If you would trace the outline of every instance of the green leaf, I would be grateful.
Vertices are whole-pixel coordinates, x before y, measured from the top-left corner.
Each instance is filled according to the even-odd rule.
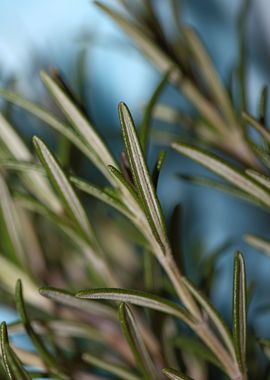
[[[19,222],[19,218],[16,207],[10,194],[7,186],[4,180],[0,174],[0,208],[3,219],[6,229],[9,241],[11,242],[12,250],[11,249],[12,257],[13,261],[17,264],[21,265],[25,262],[26,256],[25,258],[25,253],[23,248],[22,233],[21,227]]]
[[[213,65],[211,60],[203,44],[199,38],[197,34],[191,27],[186,27],[181,29],[184,33],[185,37],[192,52],[197,61],[198,65],[198,69],[201,73],[205,81],[208,90],[212,96],[213,102],[215,102],[225,118],[227,119],[228,123],[228,127],[232,127],[237,128],[237,124],[235,114],[229,97],[224,87],[216,70]]]
[[[258,339],[258,343],[261,348],[263,351],[268,360],[270,360],[270,340],[268,339],[264,339],[260,338],[262,339]]]
[[[137,43],[139,47],[143,52],[148,57],[164,72],[168,72],[172,66],[173,63],[171,59],[155,44],[147,31],[128,18],[120,13],[112,9],[99,1],[95,1],[95,4],[120,26],[124,31],[126,33]]]
[[[198,302],[202,307],[212,321],[213,323],[216,327],[218,332],[222,338],[222,339],[233,358],[235,357],[235,352],[232,340],[232,337],[228,328],[218,313],[214,308],[207,300],[201,292],[200,292],[185,278],[184,277],[183,281],[191,293]]]
[[[187,311],[176,304],[170,301],[154,295],[144,292],[135,290],[119,289],[105,288],[103,289],[89,289],[80,291],[75,295],[79,298],[84,298],[94,300],[109,300],[129,303],[135,305],[145,307],[163,312],[164,313],[171,315],[183,321],[189,325],[193,325],[193,319]]]
[[[0,96],[4,97],[8,101],[24,109],[32,114],[51,127],[65,137],[71,142],[82,152],[91,160],[92,158],[92,152],[89,151],[89,147],[85,144],[69,126],[65,124],[54,115],[47,110],[6,89],[0,89]]]
[[[6,374],[10,380],[31,380],[31,378],[23,367],[19,359],[10,346],[8,336],[6,324],[5,322],[2,322],[1,327],[0,337],[1,343],[1,347],[3,362]]]
[[[183,258],[182,245],[183,241],[182,230],[182,206],[183,205],[179,204],[174,207],[174,208],[170,219],[169,236],[172,252],[175,262],[182,274],[183,275],[185,275],[185,267]]]
[[[91,242],[94,237],[94,233],[91,228],[85,212],[71,185],[63,171],[55,158],[44,143],[38,138],[34,136],[33,141],[34,145],[40,160],[46,171],[55,189],[61,198],[69,214],[73,221],[80,229],[83,233],[85,237],[89,237]]]
[[[129,307],[125,304],[121,303],[119,307],[119,317],[123,333],[135,357],[136,363],[142,374],[145,380],[154,380],[158,379],[158,375],[156,371],[155,367],[145,345],[133,315]]]
[[[131,209],[135,206],[135,207],[134,211],[138,211],[138,208],[142,208],[143,206],[133,186],[128,182],[120,171],[116,168],[112,166],[109,166],[108,168],[114,177],[123,195],[123,199],[129,199],[129,200],[131,204],[127,204],[125,205]]]
[[[243,0],[239,13],[238,18],[237,26],[239,38],[239,45],[238,49],[239,53],[239,62],[237,67],[237,71],[239,79],[240,101],[240,110],[246,110],[248,101],[247,98],[247,49],[246,32],[246,28],[247,20],[251,2],[248,0]]]
[[[59,378],[64,380],[68,378],[67,376],[62,373],[62,369],[60,368],[56,358],[52,355],[43,342],[39,335],[37,335],[32,326],[28,317],[25,306],[23,296],[23,292],[21,280],[18,280],[16,286],[16,307],[26,331],[37,351],[44,362],[52,372],[56,374]]]
[[[165,160],[166,156],[166,152],[164,151],[160,151],[154,168],[152,176],[153,184],[155,189],[157,189],[159,178],[160,172]]]
[[[264,85],[266,86],[263,86],[260,96],[259,103],[258,111],[259,115],[259,120],[262,125],[265,125],[266,123],[266,116],[268,97],[268,86]]]
[[[252,149],[258,158],[267,168],[268,169],[270,169],[270,157],[268,151],[263,148],[258,146],[258,145],[250,143],[250,145]]]
[[[54,288],[50,287],[44,287],[39,289],[40,294],[43,296],[53,300],[64,305],[79,309],[92,314],[96,316],[101,316],[105,318],[116,319],[115,313],[113,309],[108,306],[102,305],[98,303],[94,302],[90,302],[86,300],[79,298],[73,294],[64,290]]]
[[[263,204],[268,207],[270,207],[270,194],[257,182],[246,175],[247,174],[242,173],[219,158],[211,154],[206,153],[202,150],[198,148],[193,147],[183,143],[175,143],[171,145],[177,152],[181,153],[199,163],[216,174],[220,176],[240,189],[253,197],[259,202]]]
[[[262,125],[252,116],[249,114],[243,111],[242,116],[245,122],[249,123],[254,129],[256,129],[265,140],[268,143],[270,143],[270,132]]]
[[[247,313],[247,299],[246,282],[245,265],[243,257],[240,252],[237,252],[235,256],[234,263],[234,271],[233,294],[233,331],[234,343],[237,359],[240,366],[243,372],[246,370],[246,335]]]
[[[191,338],[186,336],[177,336],[175,340],[174,341],[174,346],[189,354],[193,355],[198,358],[213,364],[218,367],[220,367],[223,371],[223,368],[219,362],[210,350],[203,344],[195,338]]]
[[[38,293],[36,292],[37,286],[29,276],[14,264],[4,257],[2,253],[0,253],[0,276],[1,284],[9,293],[13,293],[14,289],[14,285],[19,277],[23,280],[25,287],[25,291],[28,303],[42,310],[47,312],[51,311],[52,307],[51,303],[47,300],[42,300]]]
[[[191,129],[191,130],[196,128],[194,119],[190,116],[183,112],[167,104],[157,104],[155,108],[153,113],[153,117],[165,123],[179,125],[185,128],[186,129]],[[179,134],[173,134],[171,131],[171,134],[174,138],[179,137]],[[168,130],[167,132],[170,137]],[[152,132],[155,133],[155,130]]]
[[[171,380],[193,380],[193,379],[183,374],[182,374],[175,370],[167,368],[166,368],[162,371],[166,377]]]
[[[250,177],[257,181],[259,183],[265,188],[269,191],[270,191],[270,177],[269,177],[254,170],[250,169],[248,169],[247,171],[246,169],[246,174]]]
[[[11,156],[11,157],[19,163],[29,163],[30,166],[33,161],[33,157],[31,153],[25,144],[12,127],[0,113],[0,140],[1,140]],[[50,208],[56,212],[61,212],[61,206],[57,198],[52,191],[46,178],[38,172],[30,171],[32,172],[26,171],[22,173],[22,178],[29,191],[35,195],[38,199],[47,204]]]
[[[249,234],[245,234],[247,235],[244,235],[244,240],[249,244],[260,251],[261,251],[268,256],[270,256],[270,240],[265,239],[258,236],[253,235]]]
[[[177,86],[182,90],[184,94],[204,117],[208,120],[210,124],[214,125],[218,130],[223,131],[227,129],[227,125],[226,125],[217,111],[208,100],[201,93],[198,89],[188,77],[184,76],[180,68],[169,55],[160,48],[152,36],[148,31],[127,18],[125,14],[122,14],[114,10],[98,1],[95,1],[95,4],[114,20],[135,42],[143,53],[153,62],[162,73],[166,73],[171,70],[169,77],[170,82]]]
[[[221,191],[232,197],[236,197],[247,202],[253,203],[259,207],[264,209],[265,207],[263,204],[256,199],[250,195],[249,195],[242,190],[240,190],[226,183],[221,182],[207,177],[199,176],[195,176],[179,173],[181,174],[177,174],[177,177],[182,180],[186,181],[192,184],[202,186],[208,187],[215,190]]]
[[[161,79],[151,97],[146,107],[143,115],[143,119],[140,126],[139,131],[139,138],[142,149],[143,152],[146,153],[150,132],[150,128],[153,115],[154,109],[158,100],[168,81],[170,73],[172,72],[168,71]]]
[[[151,178],[148,171],[141,147],[138,139],[135,126],[131,115],[127,107],[124,103],[120,103],[119,108],[119,114],[122,128],[123,136],[134,181],[144,208],[146,214],[152,229],[159,242],[164,246],[166,246],[167,242],[165,225],[159,202],[156,195]]]
[[[8,170],[14,170],[14,171],[27,173],[32,172],[37,172],[44,176],[45,175],[45,171],[43,169],[41,165],[34,164],[27,161],[22,161],[24,160],[19,161],[12,159],[0,159],[0,167],[1,167]]]
[[[107,169],[107,165],[117,166],[112,156],[108,150],[106,146],[97,133],[85,117],[76,106],[72,102],[59,85],[50,77],[44,72],[41,72],[41,77],[44,83],[49,91],[55,99],[67,118],[71,123],[74,129],[89,148],[89,152],[91,152],[91,159],[95,164],[107,178],[110,182],[112,179]]]
[[[114,195],[112,191],[107,191],[106,187],[105,189],[99,188],[83,180],[76,177],[70,177],[70,181],[79,189],[84,192],[100,200],[104,203],[112,207],[117,210],[121,213],[125,215],[130,219],[132,215],[129,210],[125,205],[117,196],[118,195]],[[115,190],[112,187],[111,190]]]
[[[210,252],[207,255],[202,261],[200,264],[200,269],[201,277],[203,285],[203,291],[209,296],[214,285],[213,281],[216,274],[217,274],[217,270],[216,266],[217,262],[224,253],[226,251],[230,248],[231,250],[233,243],[233,241],[227,240],[223,243],[222,243],[215,248]]]
[[[86,352],[82,357],[85,362],[90,364],[96,367],[108,372],[112,375],[118,376],[117,377],[117,378],[125,380],[140,380],[140,377],[132,373],[129,369],[111,362],[106,361]]]

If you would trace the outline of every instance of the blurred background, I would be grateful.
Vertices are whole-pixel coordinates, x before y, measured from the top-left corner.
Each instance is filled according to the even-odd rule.
[[[140,120],[143,108],[159,80],[159,74],[114,23],[88,0],[67,1],[63,0],[0,0],[0,87],[11,87],[29,99],[54,109],[39,78],[40,70],[58,69],[74,92],[82,101],[93,123],[113,149],[118,158],[122,148],[117,112],[117,104],[122,100],[128,104],[136,120]],[[257,288],[251,310],[269,298],[265,284],[270,284],[269,267],[269,259],[243,243],[242,236],[245,232],[258,233],[264,236],[269,236],[269,215],[250,205],[213,190],[195,186],[179,180],[175,174],[182,172],[202,173],[202,168],[169,151],[160,183],[159,192],[166,215],[170,215],[176,203],[183,203],[183,218],[181,238],[188,267],[196,274],[192,267],[197,251],[201,250],[205,255],[228,240],[233,242],[227,253],[222,256],[218,265],[220,277],[214,290],[213,296],[218,307],[225,310],[231,301],[231,287],[233,256],[235,249],[241,249],[247,259],[248,280],[256,282]],[[204,41],[223,80],[227,81],[238,54],[238,48],[236,34],[236,20],[242,1],[238,0],[225,1],[211,0],[182,0],[182,12],[186,22],[196,27]],[[268,16],[270,9],[269,0],[258,0],[252,2],[249,14],[247,30],[248,64],[248,82],[250,109],[255,112],[259,92],[262,86],[269,84],[270,42],[270,27]],[[12,122],[30,144],[33,133],[42,136],[54,146],[54,137],[49,130],[24,112],[11,105],[8,110]],[[183,98],[173,89],[168,87],[162,97],[163,102],[175,105],[184,103]],[[166,24],[167,0],[156,1],[169,32],[170,22]],[[84,175],[89,176],[98,184],[101,180],[91,168],[84,166],[80,168]],[[157,146],[164,145],[161,133],[157,139],[153,139],[150,155],[150,162]],[[6,319],[7,310],[0,309],[0,320]],[[167,130],[158,121],[153,128]],[[0,100],[0,107],[8,107],[4,102]]]

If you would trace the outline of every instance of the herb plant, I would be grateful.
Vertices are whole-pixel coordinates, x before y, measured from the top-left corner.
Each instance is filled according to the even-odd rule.
[[[119,115],[124,146],[124,151],[119,162],[115,159],[60,75],[41,72],[42,81],[62,113],[61,117],[7,89],[1,89],[0,94],[6,101],[21,107],[56,131],[64,154],[56,154],[37,136],[33,137],[34,151],[28,148],[5,116],[0,115],[0,149],[1,269],[0,273],[2,304],[13,305],[15,284],[15,301],[19,319],[16,323],[1,325],[1,379],[23,380],[35,378],[76,379],[90,380],[111,378],[128,380],[185,379],[223,379],[240,380],[269,378],[269,367],[257,351],[258,346],[269,358],[270,341],[257,337],[252,325],[247,327],[247,286],[244,257],[239,251],[235,255],[234,262],[232,308],[232,328],[226,325],[210,300],[209,288],[219,252],[204,261],[200,274],[208,279],[208,287],[199,288],[188,279],[179,260],[176,234],[169,233],[157,194],[159,175],[165,156],[164,150],[159,153],[153,172],[148,169],[147,151],[151,136],[150,126],[153,118],[180,121],[195,132],[195,146],[174,137],[171,148],[201,164],[225,181],[189,177],[191,181],[216,187],[252,202],[268,211],[270,206],[270,159],[269,152],[270,134],[266,127],[266,88],[261,93],[258,118],[251,116],[248,110],[246,85],[244,24],[247,7],[245,3],[239,19],[240,55],[234,78],[236,91],[230,91],[222,82],[202,42],[195,31],[182,23],[178,0],[168,1],[175,24],[175,38],[169,41],[152,0],[133,1],[119,0],[120,9],[115,10],[97,2],[98,6],[120,25],[144,54],[161,72],[162,78],[144,111],[142,123],[137,128],[126,104],[119,103]],[[106,179],[108,185],[99,187],[75,175],[70,168],[61,164],[72,151],[88,159]],[[195,112],[178,111],[158,103],[159,96],[168,82],[180,90],[194,107]],[[92,216],[90,207],[81,200],[80,194],[98,200],[110,210],[110,215]],[[270,255],[270,243],[260,237],[248,234],[244,237],[250,244]],[[26,332],[34,349],[19,348],[9,336],[17,332]],[[172,231],[177,231],[175,211]],[[256,139],[252,139],[250,129],[257,133]]]

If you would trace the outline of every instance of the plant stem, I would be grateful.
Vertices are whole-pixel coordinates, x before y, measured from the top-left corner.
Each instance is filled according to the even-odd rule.
[[[190,312],[195,319],[195,323],[192,327],[194,331],[210,349],[218,359],[222,365],[225,371],[231,380],[247,380],[247,376],[246,373],[241,373],[240,369],[228,352],[204,320],[200,310],[189,291],[184,284],[182,280],[182,276],[171,254],[169,252],[164,258],[161,263],[168,276],[173,284],[179,298]]]

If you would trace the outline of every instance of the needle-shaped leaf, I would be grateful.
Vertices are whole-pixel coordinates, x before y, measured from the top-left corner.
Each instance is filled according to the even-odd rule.
[[[100,315],[103,317],[108,318],[115,319],[115,312],[110,307],[93,302],[91,303],[85,299],[81,299],[71,293],[64,290],[50,287],[44,287],[39,289],[40,294],[43,296],[53,300],[61,304],[72,307],[80,309],[86,312],[91,313],[95,315]]]
[[[85,353],[82,357],[85,362],[90,364],[113,375],[117,376],[117,378],[125,380],[140,380],[140,377],[132,373],[129,369],[119,365],[106,361],[108,360],[101,359],[89,353]]]
[[[42,166],[24,161],[19,161],[12,159],[0,159],[0,167],[1,167],[8,170],[14,170],[14,171],[27,173],[32,172],[37,172],[44,176],[45,172]]]
[[[263,351],[268,360],[270,360],[270,340],[268,339],[264,339],[260,338],[262,339],[258,339],[258,343],[261,348]]]
[[[71,177],[70,180],[77,188],[86,193],[100,200],[104,203],[112,207],[120,212],[130,218],[131,214],[127,207],[124,204],[117,196],[117,195],[113,193],[114,189],[112,187],[111,190],[113,191],[108,191],[108,189],[103,189],[93,185],[83,180],[76,177]]]
[[[164,151],[160,151],[155,165],[154,168],[152,176],[154,188],[157,189],[159,178],[160,172],[165,160],[166,156],[166,152]]]
[[[228,350],[232,356],[233,357],[235,357],[235,352],[233,344],[232,337],[228,328],[218,313],[211,304],[207,301],[206,297],[199,291],[185,278],[184,277],[183,281],[187,287],[194,297],[195,298],[212,321],[223,340]]]
[[[246,343],[247,305],[247,298],[246,281],[245,266],[244,259],[240,252],[237,252],[235,256],[234,263],[234,270],[233,293],[233,330],[234,344],[237,358],[238,362],[243,372],[246,368]]]
[[[249,114],[245,112],[243,112],[242,115],[243,119],[248,123],[261,134],[261,135],[265,140],[268,143],[270,143],[270,132],[259,122],[252,116]]]
[[[31,165],[33,161],[33,158],[31,153],[25,144],[5,118],[0,114],[0,140],[2,141],[12,158],[21,163],[25,162],[27,164]],[[44,202],[49,206],[55,211],[57,212],[61,211],[61,206],[57,198],[52,191],[49,185],[47,179],[43,175],[38,172],[32,171],[22,171],[22,178],[25,184],[28,188],[30,192],[34,194],[37,198]]]
[[[270,169],[270,156],[267,150],[266,150],[262,147],[261,147],[256,144],[249,143],[252,149],[258,158],[267,168],[268,169]]]
[[[166,299],[147,293],[142,291],[122,289],[117,289],[106,288],[102,289],[95,289],[83,290],[75,295],[79,298],[95,300],[109,300],[123,302],[156,310],[160,311],[178,318],[183,321],[189,325],[193,324],[193,319],[186,310],[174,303]]]
[[[270,256],[270,240],[265,239],[261,237],[249,234],[245,234],[247,235],[244,235],[244,240],[249,244],[260,251],[261,251],[268,256]]]
[[[44,300],[44,303],[36,291],[36,285],[24,271],[20,269],[14,264],[9,260],[4,257],[2,253],[0,253],[0,275],[1,285],[10,293],[12,293],[14,289],[14,285],[19,277],[24,281],[26,297],[29,303],[30,304],[38,308],[47,312],[51,311],[51,302],[48,300]]]
[[[147,148],[150,132],[150,128],[154,109],[159,98],[168,81],[169,75],[170,75],[170,71],[169,71],[162,77],[151,97],[146,107],[143,115],[143,119],[140,126],[139,131],[139,138],[144,154],[147,150]]]
[[[268,98],[268,86],[263,86],[260,96],[259,103],[258,111],[259,115],[259,120],[262,125],[265,125],[266,123],[266,114]]]
[[[98,134],[94,129],[86,118],[80,111],[72,102],[59,85],[49,76],[45,72],[41,72],[41,77],[44,83],[49,91],[55,99],[67,118],[71,123],[73,127],[89,148],[92,153],[92,160],[108,179],[111,180],[112,179],[107,169],[107,166],[110,165],[116,166],[115,161],[102,140]]]
[[[223,369],[221,365],[211,351],[203,344],[198,340],[195,338],[191,338],[187,336],[180,336],[182,335],[178,336],[174,340],[174,346],[191,355],[208,362],[214,364],[214,365]]]
[[[135,210],[138,210],[138,207],[142,207],[142,203],[139,198],[133,186],[129,183],[121,172],[116,168],[112,166],[109,166],[108,168],[114,177],[118,186],[123,194],[123,199],[129,200],[129,204],[127,205],[130,209],[134,207],[134,201],[135,203]]]
[[[178,266],[182,274],[185,275],[185,266],[183,261],[182,244],[182,238],[183,240],[182,231],[182,206],[183,205],[179,204],[175,206],[170,219],[169,228],[169,237],[173,256],[177,266]]]
[[[158,199],[155,193],[154,187],[144,158],[143,153],[132,117],[127,107],[124,103],[120,103],[119,108],[119,114],[122,128],[123,136],[134,181],[141,200],[143,204],[145,212],[154,233],[161,244],[167,245],[164,220]]]
[[[194,380],[188,376],[185,375],[175,370],[167,368],[166,368],[162,371],[166,377],[171,380]]]
[[[246,31],[247,20],[251,3],[250,0],[244,0],[241,5],[238,16],[237,25],[239,41],[238,49],[239,51],[239,61],[237,67],[237,72],[239,80],[239,90],[240,110],[246,110],[248,101],[247,100],[247,93],[248,95],[247,86],[247,58],[246,39],[246,35],[245,31]]]
[[[92,153],[89,148],[68,125],[64,123],[49,111],[36,104],[32,102],[27,100],[19,95],[5,89],[0,89],[0,96],[4,97],[8,101],[24,109],[44,122],[70,141],[73,144],[91,160],[92,158]]]
[[[217,105],[219,109],[227,119],[230,127],[237,127],[236,120],[232,105],[225,89],[221,82],[221,81],[217,72],[213,65],[205,47],[203,45],[196,32],[191,28],[186,28],[182,28],[182,29],[194,56],[198,63],[198,68],[202,74],[205,81],[208,89],[211,93],[213,100]]]
[[[5,322],[3,322],[0,327],[1,331],[0,332],[1,348],[4,367],[6,374],[10,380],[31,380],[30,376],[23,367],[23,366],[19,359],[15,353],[12,349],[9,344],[9,340],[8,336],[7,327]]]
[[[90,225],[85,212],[73,188],[68,179],[61,168],[56,159],[44,143],[38,138],[34,136],[33,141],[34,145],[40,160],[46,171],[55,189],[61,198],[69,215],[73,221],[80,229],[86,237],[93,238],[93,232]]]
[[[59,368],[59,365],[55,357],[51,353],[45,345],[39,335],[35,332],[29,319],[27,314],[23,297],[23,292],[21,280],[18,280],[16,286],[16,307],[26,331],[36,349],[46,365],[51,369],[52,373],[54,373],[61,379],[65,379],[68,377],[62,373],[62,369]]]
[[[268,207],[270,207],[270,194],[263,188],[261,184],[246,175],[235,168],[231,166],[219,158],[211,154],[206,153],[202,150],[183,143],[174,143],[172,145],[175,150],[180,153],[192,159],[226,180],[253,197],[259,202],[263,204]]]
[[[148,352],[136,322],[129,306],[122,302],[119,307],[119,318],[123,333],[134,355],[137,365],[143,376],[144,380],[154,380],[158,379],[158,375],[156,371],[155,366]]]
[[[7,186],[4,180],[0,174],[0,209],[4,223],[7,233],[8,239],[11,244],[11,249],[10,253],[13,260],[16,264],[22,264],[25,260],[25,252],[24,252],[20,225],[19,221],[19,217],[17,212],[16,207],[10,194]]]
[[[192,176],[187,174],[183,174],[181,173],[177,175],[178,178],[188,182],[195,185],[208,187],[215,190],[221,191],[225,193],[230,196],[236,197],[242,200],[255,204],[259,207],[262,208],[264,207],[261,202],[260,202],[255,198],[243,191],[227,183],[221,182],[217,180],[202,176]]]
[[[247,171],[246,169],[246,174],[258,182],[264,187],[270,191],[270,177],[266,176],[265,175],[258,172],[254,170],[250,169],[248,169]]]
[[[175,65],[174,60],[160,48],[152,36],[146,29],[139,26],[123,14],[114,10],[98,1],[94,2],[106,13],[130,36],[140,49],[157,67],[162,73],[166,73],[170,70],[170,74],[169,76],[170,82],[178,86],[197,109],[207,120],[219,130],[221,131],[227,128],[227,127],[217,111],[208,100],[201,93],[193,83],[187,76],[184,76],[178,65]]]

